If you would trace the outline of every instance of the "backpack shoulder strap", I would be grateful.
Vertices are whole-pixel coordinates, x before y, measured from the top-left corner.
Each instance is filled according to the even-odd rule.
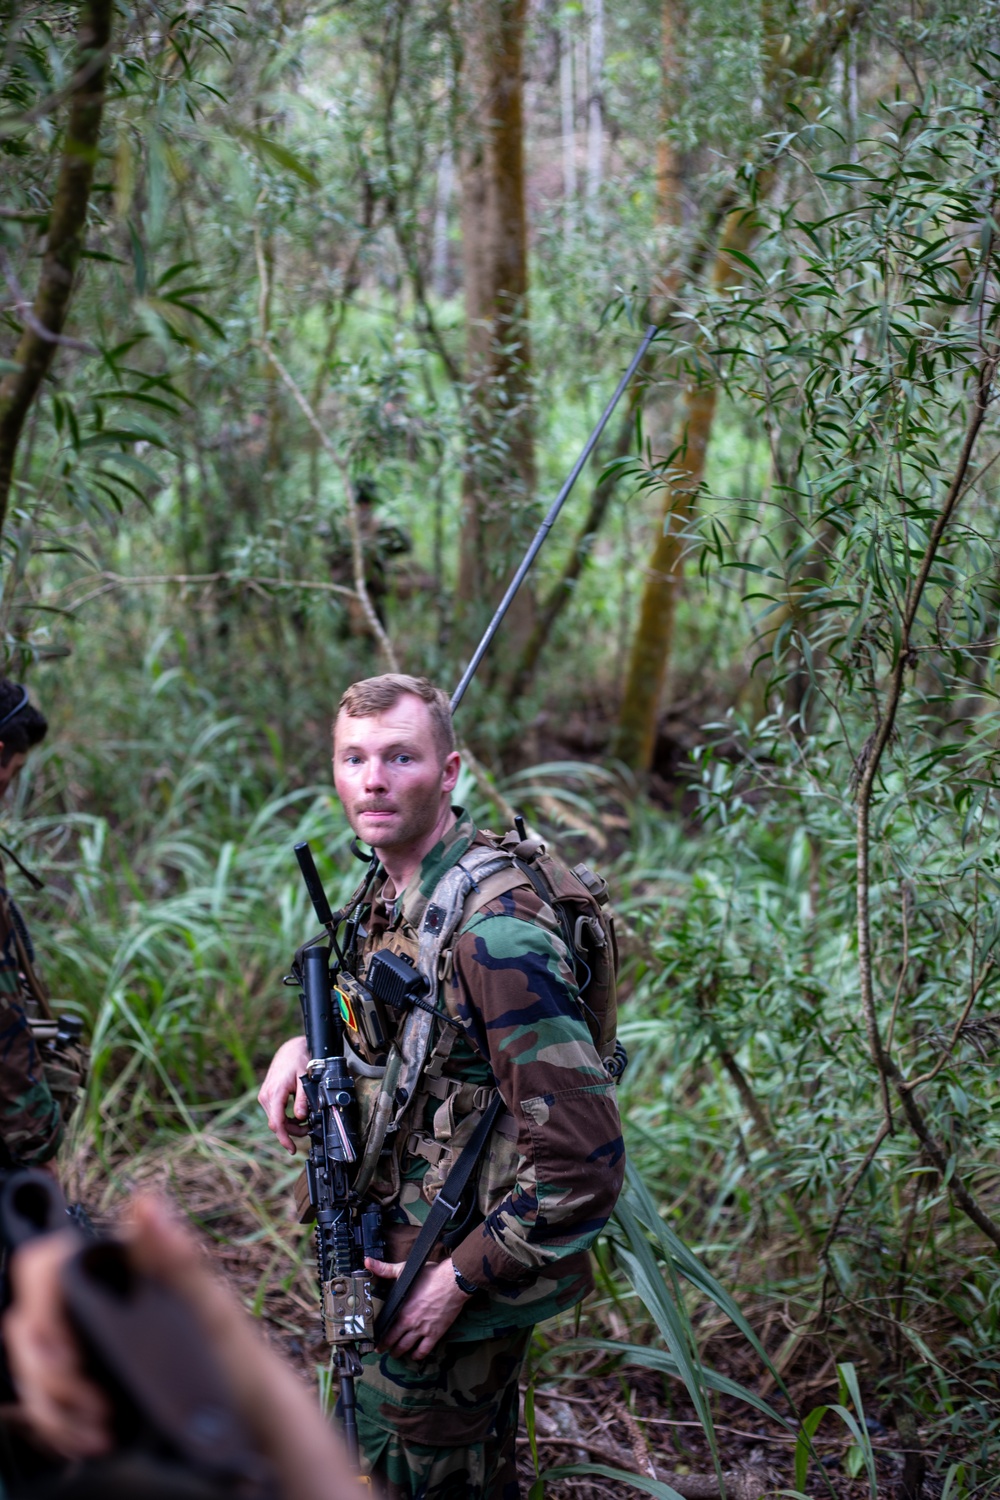
[[[460,922],[468,896],[478,894],[489,877],[499,870],[506,871],[510,864],[509,856],[489,846],[474,846],[467,851],[457,863],[445,872],[427,901],[419,918],[417,967],[427,982],[430,994],[437,995],[443,956],[450,951],[452,938]],[[426,1010],[414,1008],[406,1018],[399,1040],[402,1064],[397,1090],[398,1103],[393,1121],[397,1126],[414,1096],[427,1056],[434,1019]]]
[[[468,893],[455,930],[456,935],[465,928],[472,918],[493,901],[515,889],[531,884],[523,871],[511,860],[508,866],[497,870],[483,879]]]

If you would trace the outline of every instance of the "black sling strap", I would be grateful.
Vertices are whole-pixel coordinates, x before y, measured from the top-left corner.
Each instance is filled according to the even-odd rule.
[[[381,1343],[393,1323],[416,1278],[448,1222],[458,1210],[463,1193],[503,1104],[499,1091],[485,1111],[476,1128],[464,1147],[436,1197],[413,1245],[402,1272],[394,1285],[375,1322],[374,1329],[376,1342]]]

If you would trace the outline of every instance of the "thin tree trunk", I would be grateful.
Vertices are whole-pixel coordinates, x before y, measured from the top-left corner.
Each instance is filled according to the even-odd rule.
[[[436,297],[443,300],[449,293],[449,216],[454,180],[454,161],[451,146],[447,144],[440,154],[437,176],[437,189],[433,227],[432,252],[432,284]]]
[[[968,489],[967,478],[973,453],[993,390],[999,358],[996,349],[983,354],[964,440],[952,481],[931,530],[925,551],[904,603],[893,665],[875,729],[857,759],[856,912],[860,996],[870,1052],[881,1084],[885,1130],[890,1134],[893,1127],[889,1090],[891,1082],[908,1124],[942,1178],[953,1201],[996,1247],[1000,1249],[1000,1224],[984,1210],[946,1151],[934,1137],[914,1094],[933,1074],[909,1081],[886,1049],[878,1023],[872,970],[870,896],[870,818],[875,782],[885,750],[891,741],[904,688],[905,673],[912,657],[912,632],[924,593],[945,536]]]
[[[660,227],[666,231],[676,231],[681,227],[683,215],[682,191],[683,177],[680,157],[671,128],[674,115],[680,102],[681,72],[677,51],[677,41],[687,19],[680,0],[664,0],[661,16],[662,91],[660,127],[657,145],[656,179],[657,185],[657,217]],[[657,299],[669,300],[677,293],[679,258],[671,254],[670,235],[663,234],[663,259],[667,262],[661,275],[661,285],[657,289]]]
[[[802,602],[805,595],[826,582],[829,560],[839,536],[835,527],[827,521],[814,537],[808,552],[799,562],[797,579],[789,585],[785,598],[771,607],[770,611],[762,620],[747,649],[746,682],[741,694],[741,701],[745,702],[754,719],[760,718],[765,710],[766,669],[757,666],[767,654],[772,652],[778,636],[787,626],[799,627],[803,620]]]
[[[528,270],[523,133],[523,58],[526,0],[464,0],[460,10],[464,48],[464,117],[460,160],[464,285],[467,335],[466,376],[470,390],[467,444],[463,485],[458,592],[461,634],[467,642],[474,637],[486,613],[495,604],[531,525],[536,476],[530,377],[531,362],[528,329]],[[526,636],[532,620],[532,594],[523,588],[508,617],[507,637],[515,645]]]
[[[588,25],[588,111],[586,193],[588,206],[592,213],[596,212],[603,175],[604,129],[603,86],[604,58],[604,0],[590,0],[587,7]]]
[[[542,604],[509,686],[509,699],[514,702],[527,690],[534,676],[541,654],[549,640],[556,621],[571,599],[606,516],[615,488],[616,476],[602,477],[595,484],[586,516],[557,581]],[[663,88],[660,137],[657,150],[658,218],[672,230],[681,226],[681,167],[668,129],[676,104],[676,88],[679,74],[674,41],[683,23],[683,16],[674,16],[679,0],[663,0]],[[561,35],[561,69],[564,161],[573,163],[573,188],[575,192],[575,160],[570,153],[575,150],[575,137],[572,133],[572,72],[568,26]],[[625,457],[631,449],[637,408],[645,399],[645,382],[636,381],[629,393],[627,404],[610,450],[602,448],[598,455],[603,462]],[[665,269],[653,301],[653,318],[662,323],[668,320],[682,278],[676,244],[669,246],[675,257],[669,269]],[[646,404],[647,426],[663,413]],[[647,377],[655,365],[651,356],[642,372]],[[572,223],[566,218],[567,236]]]
[[[550,637],[555,622],[572,597],[575,587],[591,554],[595,540],[605,518],[617,481],[617,474],[601,476],[593,490],[587,515],[579,531],[558,580],[538,609],[536,619],[509,685],[508,699],[512,704],[524,695],[533,679],[540,656]],[[635,396],[630,400],[628,415],[620,424],[611,453],[601,452],[603,460],[624,458],[630,450],[634,429],[634,406],[639,397]]]
[[[684,536],[704,474],[706,455],[717,403],[717,391],[713,382],[690,385],[685,394],[682,422],[681,450],[673,466],[674,478],[665,486],[662,524],[647,568],[638,624],[633,639],[613,753],[631,767],[646,769],[652,761],[660,700],[672,654],[677,594],[681,582]]]
[[[265,418],[264,485],[272,486],[280,461],[282,421],[278,377],[271,363],[265,356],[263,373],[265,385],[264,407]],[[255,242],[260,276],[259,299],[259,338],[266,348],[271,337],[275,262],[274,235],[268,227],[262,231],[255,226]],[[247,509],[252,523],[257,521],[258,490],[256,484],[248,492],[249,505]]]
[[[576,128],[573,80],[573,51],[572,34],[568,20],[564,17],[559,35],[561,128],[563,176],[563,228],[567,245],[571,242],[575,225],[577,184],[576,157]]]
[[[84,247],[88,204],[97,156],[104,103],[104,86],[114,9],[113,0],[89,0],[81,6],[78,30],[78,81],[73,89],[59,175],[51,209],[45,251],[34,302],[12,360],[21,368],[0,380],[0,535],[5,523],[17,449],[27,415],[38,394],[60,342],[71,299],[76,271]]]

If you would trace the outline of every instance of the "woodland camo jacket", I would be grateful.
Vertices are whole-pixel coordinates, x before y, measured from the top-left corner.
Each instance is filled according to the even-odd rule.
[[[20,910],[0,884],[0,1166],[40,1164],[52,1157],[58,1148],[61,1132],[60,1110],[47,1082],[38,1048],[28,1022],[13,923],[18,922],[22,943],[33,963],[35,955]]]
[[[609,1219],[623,1181],[624,1149],[615,1094],[585,1024],[555,914],[531,888],[516,888],[477,911],[454,938],[451,972],[442,984],[439,1000],[461,1023],[444,1068],[444,1076],[478,1086],[496,1082],[508,1111],[499,1124],[510,1140],[513,1179],[507,1193],[450,1251],[455,1266],[482,1291],[468,1301],[448,1337],[461,1339],[492,1336],[537,1322],[577,1302],[593,1285],[587,1250]],[[455,809],[458,822],[429,854],[398,901],[387,885],[376,894],[369,920],[365,957],[391,943],[403,923],[416,929],[441,877],[474,843],[486,842],[462,809]],[[389,1259],[404,1258],[434,1195],[432,1164],[419,1154],[403,1154],[401,1191],[396,1202],[387,1206]],[[421,1134],[433,1140],[436,1099],[425,1101]]]

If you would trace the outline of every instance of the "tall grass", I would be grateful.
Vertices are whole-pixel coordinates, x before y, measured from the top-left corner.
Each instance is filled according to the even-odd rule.
[[[998,1412],[991,1379],[1000,1295],[996,1266],[943,1209],[944,1191],[894,1142],[864,1183],[825,1266],[817,1252],[846,1178],[861,1159],[877,1104],[870,1080],[853,1062],[860,1050],[844,925],[840,843],[816,846],[772,816],[688,827],[640,798],[629,799],[611,773],[566,763],[532,768],[501,787],[507,798],[610,876],[628,932],[621,1031],[633,1059],[619,1091],[632,1166],[629,1189],[601,1255],[605,1293],[578,1334],[611,1370],[640,1364],[680,1384],[711,1441],[718,1401],[736,1401],[788,1428],[797,1418],[774,1368],[767,1396],[756,1385],[779,1352],[802,1350],[809,1371],[830,1352],[860,1370],[869,1414],[901,1403],[917,1414],[969,1490],[994,1461]],[[279,1315],[298,1337],[313,1321],[308,1245],[291,1232],[286,1201],[296,1167],[273,1145],[254,1097],[272,1048],[298,1028],[296,992],[281,985],[293,951],[316,926],[291,853],[294,841],[309,839],[333,901],[345,899],[360,873],[343,819],[327,784],[292,784],[250,718],[227,716],[182,673],[148,672],[131,686],[136,737],[55,739],[19,791],[5,834],[48,883],[36,898],[9,876],[38,934],[53,994],[87,1016],[93,1038],[93,1074],[70,1148],[71,1168],[98,1199],[156,1174],[198,1197],[194,1159],[211,1169],[243,1216],[231,1221],[207,1200],[201,1217],[221,1245],[255,1246],[262,1259],[243,1293],[256,1311],[291,1296]],[[535,1382],[567,1378],[575,1347],[543,1338],[536,1348]],[[489,799],[468,779],[458,793],[481,822],[496,822]],[[735,1365],[720,1338],[725,1325],[746,1350]],[[898,1291],[898,1254],[911,1248],[902,1303]],[[859,1401],[820,1402],[844,1420]],[[801,1416],[820,1409],[808,1386]]]

